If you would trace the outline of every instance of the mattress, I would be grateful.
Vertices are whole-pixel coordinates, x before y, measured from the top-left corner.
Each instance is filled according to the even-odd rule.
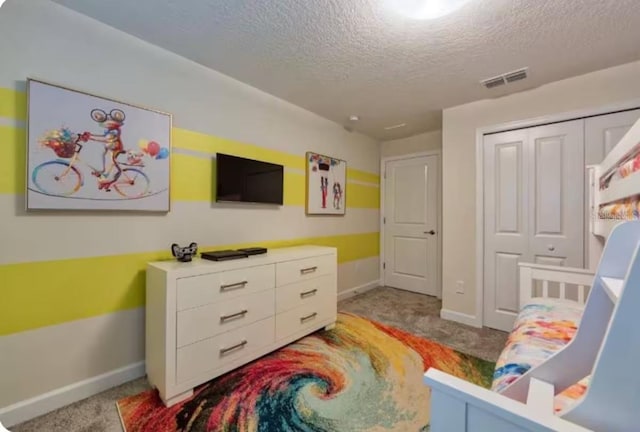
[[[515,322],[506,344],[496,364],[492,386],[492,390],[500,392],[531,368],[540,364],[567,344],[574,336],[578,327],[583,311],[583,306],[575,302],[564,300],[544,298],[535,298],[522,309]],[[590,377],[585,378],[555,397],[554,412],[560,412],[565,410],[585,393]]]

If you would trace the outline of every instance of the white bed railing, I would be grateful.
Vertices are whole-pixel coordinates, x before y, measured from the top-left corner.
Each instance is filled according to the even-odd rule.
[[[601,179],[609,177],[624,162],[630,159],[637,151],[637,147],[640,143],[638,139],[640,135],[640,119],[631,128],[609,153],[599,165],[588,166],[587,170],[590,186],[590,193],[589,202],[591,215],[590,219],[590,232],[595,235],[607,239],[613,228],[625,219],[601,219],[599,215],[600,206],[636,196],[640,193],[640,172],[633,172],[626,178],[610,180],[607,189],[601,190]]]
[[[429,369],[424,376],[424,381],[431,389],[431,419],[430,430],[436,432],[550,432],[554,431],[569,432],[594,432],[589,429],[580,426],[554,415],[552,410],[548,412],[543,412],[534,404],[527,404],[516,401],[500,394],[475,385],[463,380],[435,369]]]
[[[475,385],[434,369],[429,369],[424,377],[424,381],[431,389],[431,421],[430,430],[436,432],[548,432],[552,431],[575,432],[586,432],[590,430],[563,419],[554,414],[552,398],[545,398],[545,404],[538,403],[535,392],[530,392],[524,403],[501,394]],[[575,301],[582,304],[586,302],[595,275],[591,270],[529,263],[520,263],[520,303],[521,307],[537,297],[558,298]],[[545,382],[536,381],[543,390],[554,389]]]
[[[628,160],[638,142],[637,137],[640,136],[640,121],[637,121],[617,144],[613,148],[606,156],[604,160],[597,166],[598,168],[598,189],[600,177],[610,174],[622,162]],[[618,193],[614,190],[617,189],[614,185],[618,181],[614,181],[608,186],[615,189],[609,192],[608,195],[612,200],[622,198],[629,195],[624,193]],[[637,189],[630,192],[637,193]]]
[[[581,304],[585,303],[590,288],[593,282],[594,273],[586,269],[545,265],[530,263],[519,263],[520,279],[520,308],[529,303],[531,299],[537,297],[550,298],[557,298],[576,301]],[[557,287],[558,296],[552,296],[551,293]]]

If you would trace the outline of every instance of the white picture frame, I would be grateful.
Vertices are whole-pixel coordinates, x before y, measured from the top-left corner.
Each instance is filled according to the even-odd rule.
[[[148,109],[33,79],[27,79],[28,102],[26,203],[27,210],[98,210],[166,212],[170,211],[170,166],[172,115]]]
[[[306,215],[346,215],[346,189],[347,167],[346,161],[317,153],[313,152],[306,152]]]

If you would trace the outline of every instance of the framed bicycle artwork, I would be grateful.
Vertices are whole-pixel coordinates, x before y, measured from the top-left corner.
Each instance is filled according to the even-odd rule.
[[[27,83],[28,97],[27,210],[108,210],[168,212],[170,208],[170,162],[172,115],[62,87],[30,78]]]

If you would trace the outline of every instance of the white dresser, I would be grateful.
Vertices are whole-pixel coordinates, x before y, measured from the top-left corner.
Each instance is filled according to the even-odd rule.
[[[164,403],[169,406],[191,396],[193,388],[321,328],[333,326],[337,317],[337,252],[335,248],[310,246],[273,249],[266,254],[243,259],[218,262],[196,259],[189,263],[173,261],[152,262],[147,265],[146,288],[146,372],[151,385],[157,388]]]

